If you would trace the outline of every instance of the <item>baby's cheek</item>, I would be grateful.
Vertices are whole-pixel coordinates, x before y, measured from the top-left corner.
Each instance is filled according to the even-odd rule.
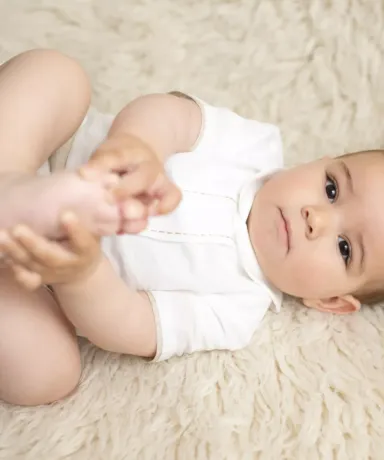
[[[287,276],[287,292],[300,297],[304,297],[319,298],[328,296],[333,294],[336,287],[335,284],[338,283],[338,276],[334,269],[327,259],[319,254],[315,257],[309,257],[302,254],[298,256],[289,268],[289,276]]]

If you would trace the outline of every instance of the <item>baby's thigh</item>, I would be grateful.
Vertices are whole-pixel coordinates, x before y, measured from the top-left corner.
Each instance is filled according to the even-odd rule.
[[[63,398],[76,388],[80,377],[81,365],[77,339],[73,328],[68,322],[48,289],[42,288],[34,292],[28,292],[19,287],[7,270],[1,268],[0,273],[0,399],[10,403],[24,405],[34,405],[45,404]]]

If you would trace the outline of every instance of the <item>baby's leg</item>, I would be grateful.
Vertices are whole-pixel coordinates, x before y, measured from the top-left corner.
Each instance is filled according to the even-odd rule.
[[[80,124],[88,107],[90,90],[88,80],[79,65],[69,58],[52,51],[40,50],[20,55],[0,67],[0,228],[7,228],[19,223],[30,225],[34,230],[48,237],[59,237],[58,215],[66,209],[74,209],[91,229],[100,234],[114,233],[119,227],[119,213],[115,206],[107,203],[105,198],[106,190],[101,182],[91,183],[84,181],[73,172],[68,172],[52,177],[35,177],[36,170],[48,159],[50,155],[74,133]]]
[[[0,174],[0,229],[6,229],[11,228],[18,224],[26,224],[39,234],[52,238],[59,238],[63,236],[60,224],[60,215],[67,210],[75,212],[80,219],[90,230],[99,235],[115,234],[118,230],[120,222],[119,212],[116,204],[108,202],[107,193],[108,195],[107,184],[116,180],[113,176],[105,176],[100,180],[89,182],[82,179],[74,172],[63,171],[44,176],[37,176],[21,174]]]
[[[17,57],[0,67],[0,214],[4,219],[0,226],[11,224],[15,219],[27,222],[31,212],[34,219],[50,204],[47,200],[54,199],[54,193],[63,192],[64,178],[58,181],[60,189],[37,182],[36,171],[78,128],[88,108],[90,91],[88,80],[78,64],[57,52],[43,50],[29,52]],[[16,284],[12,274],[5,269],[0,269],[0,398],[11,403],[31,405],[46,403],[62,398],[76,387],[81,371],[79,352],[74,331],[49,292],[43,288],[33,293],[25,291]],[[87,191],[78,191],[74,182],[72,190],[86,198]],[[66,175],[67,186],[75,178]],[[72,203],[61,202],[61,207]]]
[[[77,386],[81,371],[80,357],[76,338],[74,330],[68,322],[49,291],[43,288],[35,292],[27,292],[18,286],[10,273],[2,269],[0,275],[0,399],[13,404],[28,405],[34,405],[45,404],[65,397]]]

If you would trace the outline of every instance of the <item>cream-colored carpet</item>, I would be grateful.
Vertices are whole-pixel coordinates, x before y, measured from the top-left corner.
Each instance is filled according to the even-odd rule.
[[[354,316],[339,318],[310,312],[289,301],[280,315],[269,314],[250,347],[239,353],[208,353],[155,365],[98,351],[83,342],[84,374],[79,392],[64,402],[48,407],[27,409],[0,405],[0,459],[53,460],[61,459],[88,460],[163,459],[262,460],[384,460],[384,310],[371,307]],[[278,123],[283,130],[287,161],[291,164],[325,154],[334,154],[361,148],[384,147],[384,0],[11,0],[0,0],[0,61],[30,47],[54,47],[80,59],[93,78],[95,93],[94,104],[105,110],[118,110],[125,102],[141,93],[179,89],[199,95],[212,103],[230,106],[243,114]]]

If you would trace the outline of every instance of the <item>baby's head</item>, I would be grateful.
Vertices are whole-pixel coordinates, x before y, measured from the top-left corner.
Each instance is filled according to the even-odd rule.
[[[368,303],[384,298],[384,151],[377,150],[353,153],[332,159],[328,157],[276,173],[263,185],[255,197],[248,221],[249,234],[260,266],[267,279],[284,293],[301,298],[307,306],[336,313],[346,313],[358,310],[361,302]]]

